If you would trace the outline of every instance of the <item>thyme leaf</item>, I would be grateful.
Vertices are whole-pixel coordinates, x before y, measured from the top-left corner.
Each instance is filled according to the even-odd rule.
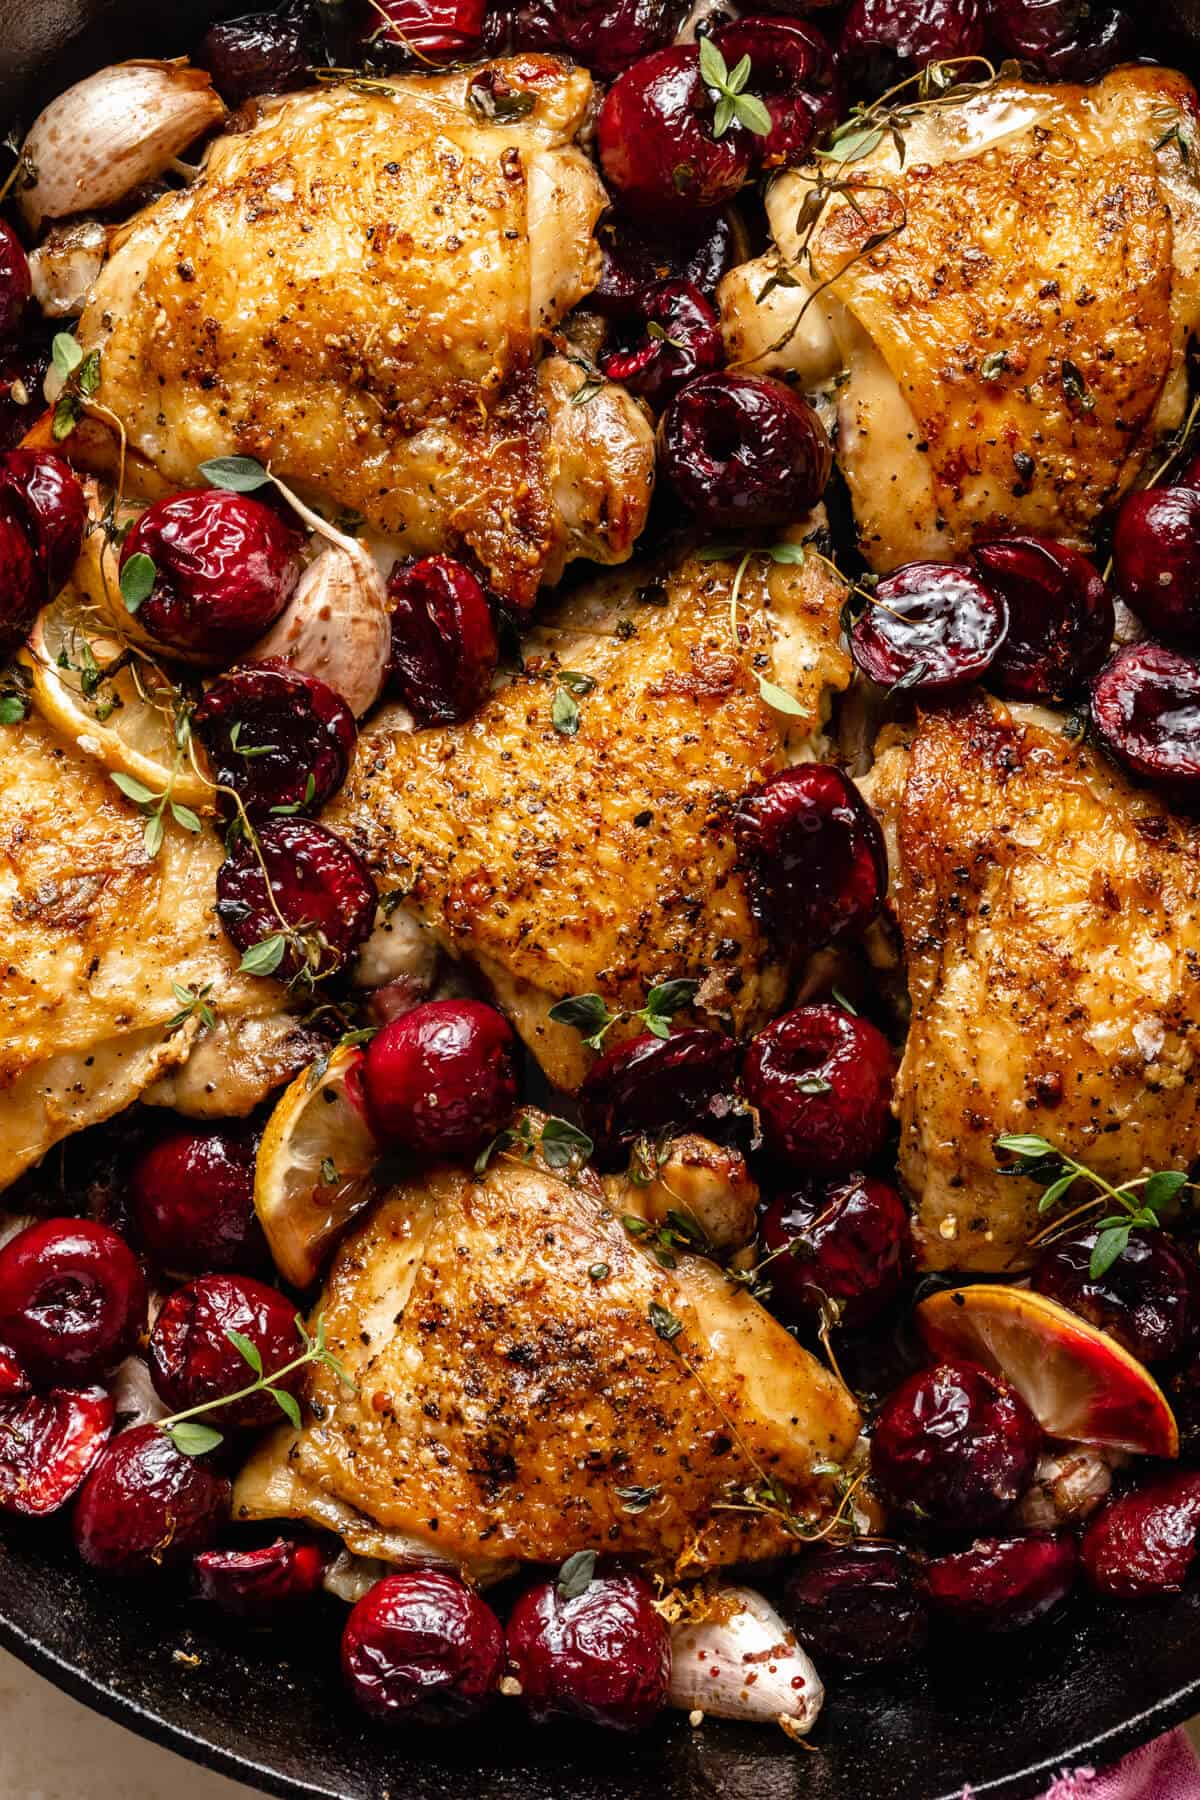
[[[265,1374],[261,1354],[257,1345],[243,1333],[227,1328],[226,1338],[246,1363],[256,1379],[232,1394],[220,1396],[159,1421],[158,1427],[182,1454],[191,1457],[201,1456],[221,1445],[222,1433],[209,1426],[197,1424],[197,1419],[212,1411],[229,1406],[262,1392],[269,1393],[296,1428],[302,1423],[299,1405],[294,1396],[284,1385],[288,1377],[305,1367],[317,1364],[327,1367],[348,1390],[355,1387],[340,1361],[326,1346],[323,1316],[318,1317],[315,1332],[310,1336],[298,1314],[294,1323],[303,1346],[303,1352],[278,1369]]]

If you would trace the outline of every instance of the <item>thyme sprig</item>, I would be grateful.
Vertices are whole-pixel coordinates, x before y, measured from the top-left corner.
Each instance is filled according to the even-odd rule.
[[[1184,1171],[1162,1170],[1116,1185],[1042,1136],[1034,1134],[1015,1134],[996,1137],[994,1148],[1013,1160],[1000,1164],[1000,1174],[1036,1180],[1045,1184],[1037,1211],[1044,1215],[1063,1200],[1078,1181],[1088,1184],[1094,1191],[1087,1199],[1053,1222],[1049,1232],[1057,1232],[1068,1223],[1109,1206],[1116,1209],[1095,1221],[1099,1234],[1088,1265],[1091,1279],[1099,1279],[1123,1253],[1134,1230],[1161,1228],[1161,1215],[1191,1183]],[[1050,1233],[1043,1231],[1031,1241],[1040,1242]]]
[[[750,56],[744,55],[732,70],[728,69],[723,55],[711,38],[701,37],[699,41],[699,67],[702,80],[717,97],[715,102],[712,129],[713,139],[721,139],[735,121],[755,135],[767,136],[772,128],[771,115],[762,101],[747,91],[752,69]]]
[[[548,1168],[555,1171],[575,1171],[591,1157],[594,1147],[591,1137],[566,1119],[551,1115],[538,1124],[527,1112],[516,1121],[495,1135],[475,1159],[474,1172],[482,1176],[494,1156],[506,1153],[514,1154],[523,1162],[529,1162],[536,1150]]]
[[[787,542],[779,542],[768,545],[710,544],[697,551],[697,559],[703,562],[736,561],[737,565],[730,593],[729,612],[730,630],[736,652],[740,655],[742,647],[739,623],[739,603],[744,577],[751,561],[760,555],[776,565],[802,565],[806,560],[808,552],[806,545]],[[803,716],[805,710],[795,698],[779,685],[759,674],[757,678],[759,697],[775,710],[791,716]]]
[[[681,978],[657,984],[650,989],[642,1009],[611,1012],[601,994],[590,992],[568,997],[551,1006],[548,1016],[552,1021],[570,1026],[579,1031],[586,1046],[596,1050],[601,1049],[606,1035],[621,1021],[638,1021],[657,1038],[666,1039],[670,1034],[670,1019],[693,1001],[699,985],[695,979]]]
[[[353,1392],[356,1386],[337,1357],[326,1346],[324,1317],[319,1315],[311,1337],[298,1313],[294,1323],[304,1346],[303,1352],[282,1367],[265,1374],[260,1350],[246,1335],[228,1328],[224,1335],[256,1377],[236,1392],[207,1401],[163,1419],[158,1427],[182,1454],[192,1457],[202,1456],[221,1444],[224,1435],[212,1426],[196,1423],[203,1415],[229,1407],[263,1392],[269,1394],[292,1425],[299,1429],[303,1421],[298,1400],[281,1383],[305,1366],[320,1364],[330,1369],[344,1387]]]
[[[73,334],[61,331],[52,339],[51,354],[53,367],[64,381],[53,409],[51,430],[54,441],[59,443],[71,435],[83,414],[87,402],[92,400],[99,389],[101,376],[101,358],[98,349],[85,355]]]

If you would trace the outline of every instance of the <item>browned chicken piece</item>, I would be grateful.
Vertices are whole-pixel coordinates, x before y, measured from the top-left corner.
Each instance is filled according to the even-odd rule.
[[[868,154],[833,171],[850,192],[832,193],[821,209],[812,197],[826,164],[786,174],[771,186],[768,203],[776,249],[726,277],[721,300],[730,357],[758,369],[788,369],[814,389],[836,378],[837,454],[851,490],[863,553],[880,571],[917,557],[954,558],[985,530],[1041,531],[1086,546],[1099,516],[1138,476],[1159,437],[1179,425],[1187,402],[1186,347],[1200,317],[1200,187],[1186,146],[1195,131],[1197,96],[1185,77],[1160,67],[1124,67],[1091,88],[999,80],[968,98],[937,101],[898,121],[904,156],[886,130]]]
[[[194,481],[201,461],[233,452],[254,456],[316,503],[357,512],[403,554],[472,551],[501,595],[524,605],[576,555],[610,563],[626,558],[645,519],[654,467],[651,426],[624,389],[604,389],[596,404],[569,405],[586,372],[555,359],[538,367],[547,333],[597,282],[601,256],[592,232],[607,198],[591,164],[573,142],[591,107],[591,77],[549,57],[530,55],[441,76],[324,87],[262,103],[248,128],[216,139],[194,184],[154,202],[117,233],[78,326],[82,347],[102,352],[98,402],[128,433],[127,488],[147,494]],[[487,116],[492,85],[534,103],[504,124]]]
[[[245,1518],[293,1516],[336,1525],[359,1552],[397,1559],[421,1544],[484,1578],[517,1561],[557,1562],[581,1548],[644,1558],[665,1574],[689,1574],[793,1548],[786,1510],[819,1524],[837,1504],[837,1483],[814,1471],[849,1457],[860,1423],[852,1397],[754,1299],[713,1264],[686,1253],[667,1271],[626,1232],[590,1170],[571,1178],[503,1154],[481,1179],[443,1167],[393,1192],[339,1250],[320,1304],[329,1345],[356,1385],[349,1393],[325,1367],[310,1373],[308,1396],[317,1416],[297,1433],[285,1427],[256,1450],[237,1484],[234,1513]]]
[[[907,950],[912,1019],[896,1088],[902,1178],[915,1203],[921,1257],[926,1267],[1000,1271],[1027,1266],[1041,1188],[1027,1179],[999,1174],[992,1144],[999,1134],[1036,1133],[1061,1146],[1115,1183],[1155,1169],[1188,1167],[1200,1153],[1200,828],[1175,816],[1153,794],[1133,787],[1097,753],[1070,739],[1052,715],[979,700],[923,715],[911,744],[886,747],[864,785],[890,839],[894,907]]]
[[[325,818],[367,854],[382,893],[400,898],[449,953],[475,963],[556,1085],[574,1090],[591,1056],[574,1029],[548,1020],[549,1008],[564,996],[599,991],[614,1010],[640,1007],[654,982],[683,976],[702,981],[696,1006],[741,1033],[763,1022],[784,999],[786,972],[752,916],[731,830],[731,807],[748,787],[819,741],[831,691],[846,687],[851,666],[838,634],[844,587],[814,555],[799,567],[753,558],[741,576],[737,643],[729,619],[735,565],[688,559],[672,572],[614,576],[570,598],[525,641],[525,669],[463,725],[412,732],[393,710],[364,733],[350,781]],[[796,713],[778,712],[759,695],[760,676],[795,695]]]

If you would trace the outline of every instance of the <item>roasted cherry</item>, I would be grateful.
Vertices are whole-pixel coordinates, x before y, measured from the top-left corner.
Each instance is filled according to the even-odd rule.
[[[723,1033],[701,1027],[675,1030],[665,1039],[648,1032],[604,1051],[590,1067],[578,1094],[584,1123],[602,1162],[618,1162],[629,1145],[641,1135],[655,1136],[673,1126],[712,1132],[731,1109],[739,1055],[736,1041]]]
[[[711,35],[731,71],[747,55],[751,61],[750,89],[764,103],[772,121],[770,133],[756,140],[757,159],[767,169],[798,163],[805,158],[814,139],[835,124],[840,110],[829,45],[817,30],[796,20],[756,16],[719,26]]]
[[[47,450],[13,449],[0,456],[0,510],[6,511],[22,525],[39,559],[47,592],[56,594],[70,574],[79,555],[88,513],[81,483],[63,458]]]
[[[182,1454],[156,1424],[146,1424],[126,1430],[108,1444],[84,1482],[72,1515],[76,1550],[88,1565],[113,1575],[140,1576],[186,1561],[194,1552],[208,1547],[229,1510],[230,1482],[202,1461]]]
[[[642,324],[626,343],[601,357],[601,371],[610,380],[619,382],[648,401],[656,409],[661,409],[682,384],[702,371],[716,368],[724,358],[718,315],[703,295],[684,281],[665,281],[648,288],[642,300]]]
[[[419,727],[458,722],[471,716],[487,696],[498,661],[498,641],[490,605],[480,582],[464,565],[447,556],[437,555],[397,565],[388,581],[392,643],[389,676],[390,689],[405,702]]]
[[[265,632],[283,610],[299,578],[299,534],[274,508],[251,496],[224,489],[186,491],[153,503],[138,519],[120,551],[122,571],[135,554],[149,557],[156,571],[153,587],[138,610],[138,621],[159,641],[170,648],[229,661]]]
[[[819,500],[831,472],[831,451],[825,431],[812,407],[797,393],[771,376],[710,372],[686,384],[665,412],[659,426],[659,465],[681,498],[705,527],[750,528],[789,523],[803,517]]]
[[[496,32],[490,7],[484,30],[489,54],[502,54],[513,49],[557,49],[567,51],[595,72],[609,78],[639,58],[670,43],[687,10],[687,0],[522,0],[516,0],[506,8],[505,35]]]
[[[242,954],[287,932],[281,954],[271,968],[261,971],[288,981],[305,972],[315,979],[347,964],[371,933],[377,905],[377,892],[364,862],[340,837],[312,821],[281,817],[258,828],[257,837],[266,877],[253,845],[242,835],[234,845],[217,876],[217,914],[229,938]]]
[[[248,817],[261,823],[274,813],[315,814],[339,790],[348,773],[358,735],[353,715],[341,696],[316,676],[302,673],[273,657],[235,670],[213,682],[193,714],[193,727],[208,752],[215,781],[237,794]],[[227,796],[221,796],[227,816],[236,816]]]
[[[564,1599],[554,1578],[527,1589],[518,1599],[509,1618],[506,1637],[509,1671],[520,1683],[522,1704],[537,1723],[557,1715],[568,1715],[613,1729],[632,1731],[647,1728],[665,1704],[670,1673],[669,1630],[655,1608],[653,1590],[642,1576],[631,1573],[595,1575],[582,1592]]]
[[[671,224],[682,213],[721,206],[735,195],[747,179],[755,153],[753,134],[734,121],[719,139],[713,135],[716,98],[700,75],[698,49],[693,45],[667,48],[648,54],[618,76],[606,96],[597,121],[597,143],[604,176],[626,210],[642,220]]]
[[[475,1715],[492,1699],[503,1668],[504,1644],[501,1625],[489,1605],[455,1576],[427,1568],[394,1574],[378,1582],[353,1608],[344,1629],[341,1650],[342,1671],[355,1702],[368,1714],[387,1722],[449,1723]]]
[[[24,642],[45,596],[45,586],[41,568],[26,527],[9,513],[0,510],[0,659],[6,659]]]
[[[762,1219],[762,1239],[767,1252],[777,1252],[769,1266],[772,1308],[789,1316],[821,1319],[831,1304],[841,1322],[854,1327],[869,1322],[894,1298],[912,1263],[912,1242],[908,1211],[896,1190],[886,1182],[859,1174],[828,1188],[776,1196],[768,1205]]]
[[[44,409],[43,384],[50,360],[49,346],[43,341],[27,341],[15,346],[0,349],[0,450],[16,447]],[[0,570],[4,558],[0,555]]]
[[[782,1612],[799,1640],[819,1659],[846,1666],[875,1667],[906,1661],[923,1650],[928,1636],[928,1619],[909,1555],[901,1545],[878,1540],[849,1545],[819,1547],[787,1570],[782,1597]]]
[[[858,666],[874,681],[887,688],[901,686],[922,692],[945,691],[980,679],[991,666],[1008,633],[1007,602],[963,565],[914,561],[881,580],[855,620],[850,633],[851,651]]]
[[[744,1095],[757,1110],[767,1153],[801,1171],[836,1173],[861,1165],[878,1151],[886,1137],[894,1069],[894,1057],[885,1037],[873,1025],[833,1004],[801,1006],[775,1020],[752,1040],[744,1063]]]
[[[424,59],[445,57],[468,58],[477,51],[483,32],[486,0],[372,0],[367,20],[369,45],[373,52],[385,46],[404,52],[406,58],[420,64]]]
[[[9,340],[17,335],[28,311],[32,288],[29,265],[24,251],[12,227],[4,220],[0,218],[0,340]]]
[[[976,1364],[938,1364],[911,1377],[883,1403],[871,1435],[871,1470],[876,1489],[894,1510],[947,1529],[977,1530],[997,1521],[1030,1484],[1043,1438],[1039,1426],[1023,1400],[1004,1379]]]
[[[252,1384],[259,1370],[248,1362],[229,1335],[237,1332],[257,1351],[262,1373],[272,1377],[304,1352],[296,1327],[296,1306],[277,1289],[244,1275],[214,1274],[198,1277],[170,1293],[158,1314],[149,1339],[148,1362],[155,1390],[172,1412],[181,1412],[226,1397]],[[279,1408],[269,1393],[259,1392],[209,1415],[222,1426],[253,1427],[279,1421]],[[303,1380],[302,1369],[274,1383],[295,1393]]]
[[[1187,648],[1200,647],[1200,490],[1184,485],[1145,490],[1128,496],[1120,508],[1113,540],[1113,573],[1118,592],[1152,634]]]
[[[1173,1471],[1147,1478],[1136,1487],[1110,1500],[1088,1525],[1081,1546],[1084,1571],[1092,1589],[1104,1595],[1122,1600],[1137,1599],[1180,1591],[1193,1561],[1200,1522],[1200,1474]]]
[[[114,1420],[114,1402],[103,1388],[94,1387],[82,1390],[55,1388],[48,1393],[0,1400],[0,1510],[27,1516],[44,1516],[60,1509],[73,1497],[109,1440]]]
[[[991,0],[990,23],[1004,53],[1030,65],[1037,75],[1050,80],[1091,81],[1134,54],[1134,30],[1127,14],[1111,4],[1094,5],[1090,0]]]
[[[588,306],[613,318],[633,319],[642,314],[646,291],[665,280],[687,283],[709,300],[713,300],[720,278],[738,261],[742,243],[727,212],[699,221],[698,235],[681,236],[663,229],[648,229],[610,213],[595,232],[603,254],[598,285],[588,297]]]
[[[1121,648],[1098,675],[1092,689],[1091,714],[1096,731],[1108,750],[1121,762],[1142,777],[1182,787],[1200,781],[1200,662],[1171,649],[1144,641]]]
[[[383,1027],[367,1046],[363,1068],[363,1085],[368,1114],[381,1141],[425,1154],[451,1156],[475,1151],[509,1121],[518,1097],[515,1035],[501,1014],[491,1006],[473,1000],[445,1000],[422,1004]]]
[[[1055,1535],[1039,1534],[1007,1539],[980,1539],[964,1550],[929,1559],[924,1572],[925,1589],[934,1612],[954,1624],[977,1630],[1003,1632],[1027,1627],[1062,1602],[1074,1584],[1079,1558],[1074,1538],[1064,1533]]]
[[[979,0],[852,0],[843,21],[839,57],[855,81],[872,93],[881,92],[933,62],[980,56],[985,44],[984,15]],[[965,69],[963,78],[969,78],[974,71]]]
[[[31,1390],[32,1384],[27,1372],[14,1352],[7,1346],[0,1343],[0,1400],[5,1401],[27,1395]]]
[[[111,1367],[132,1348],[146,1320],[147,1292],[140,1266],[125,1241],[108,1226],[92,1220],[53,1218],[28,1225],[0,1250],[0,1334],[35,1378],[92,1377]]]
[[[1114,626],[1114,606],[1101,574],[1081,553],[1051,539],[1031,535],[997,540],[975,547],[970,558],[984,585],[1004,598],[1008,613],[1008,632],[991,666],[991,680],[1005,696],[1015,699],[1036,701],[1057,700],[1075,691],[1099,669],[1111,643]]]
[[[257,1133],[231,1121],[208,1127],[181,1121],[140,1151],[130,1172],[131,1204],[141,1244],[158,1265],[172,1271],[191,1272],[253,1268],[262,1264],[265,1248],[255,1211],[253,1197]]]
[[[268,1545],[248,1550],[204,1550],[193,1559],[196,1596],[232,1616],[262,1624],[291,1616],[318,1592],[330,1557],[323,1545],[281,1538]]]
[[[865,928],[877,913],[887,886],[886,850],[879,825],[850,779],[833,766],[809,763],[778,771],[740,797],[733,814],[735,838],[757,915],[775,938],[808,951]]]
[[[302,11],[298,6],[288,6],[279,11],[255,13],[215,24],[206,32],[191,60],[211,74],[214,86],[228,104],[236,107],[246,100],[262,94],[283,92],[304,85],[309,78],[310,57]]]
[[[1132,1231],[1124,1248],[1102,1276],[1092,1279],[1088,1267],[1101,1233],[1097,1226],[1084,1224],[1041,1249],[1033,1273],[1033,1288],[1055,1299],[1110,1334],[1142,1362],[1152,1363],[1169,1359],[1193,1347],[1200,1332],[1200,1271],[1193,1253],[1159,1229]]]

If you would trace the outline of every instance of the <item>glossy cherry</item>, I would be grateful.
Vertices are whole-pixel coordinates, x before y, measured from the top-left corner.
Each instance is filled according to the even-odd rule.
[[[80,553],[88,512],[81,483],[64,458],[51,451],[19,448],[0,455],[0,507],[23,525],[40,562],[48,594],[56,594],[70,574]]]
[[[839,56],[855,83],[876,95],[933,62],[982,55],[985,39],[984,11],[978,0],[852,0],[843,20]],[[962,70],[963,80],[984,71]]]
[[[1083,1567],[1090,1586],[1102,1595],[1123,1600],[1141,1599],[1180,1591],[1193,1562],[1200,1523],[1200,1473],[1172,1471],[1143,1479],[1137,1486],[1108,1501],[1087,1526],[1081,1545]]]
[[[1091,4],[1089,0],[991,0],[990,22],[1003,53],[1031,66],[1035,74],[1043,79],[1085,82],[1094,80],[1135,53],[1135,35],[1129,15],[1113,4]]]
[[[756,1110],[768,1155],[801,1171],[836,1173],[862,1165],[881,1148],[887,1133],[894,1064],[891,1048],[875,1026],[831,1003],[799,1007],[775,1020],[752,1040],[745,1059],[743,1081],[746,1098]]]
[[[0,347],[0,451],[15,447],[45,409],[43,386],[50,360],[49,345],[41,339],[24,341],[11,347]]]
[[[769,169],[803,162],[814,140],[837,122],[840,106],[831,51],[825,38],[813,27],[795,20],[753,15],[718,27],[711,36],[731,70],[747,55],[751,63],[750,91],[764,103],[771,118],[770,134],[755,140],[759,165]]]
[[[563,1599],[555,1578],[538,1583],[520,1595],[509,1617],[506,1637],[509,1672],[520,1682],[522,1704],[537,1723],[562,1714],[620,1731],[645,1729],[664,1707],[670,1674],[670,1641],[666,1625],[654,1607],[654,1591],[643,1577],[633,1573],[596,1574],[581,1593]]]
[[[45,585],[41,567],[26,526],[10,513],[0,510],[0,658],[6,659],[23,643],[45,598]]]
[[[1113,574],[1118,591],[1152,634],[1186,648],[1200,646],[1200,490],[1182,485],[1151,489],[1129,495],[1121,506],[1113,539]]]
[[[109,1226],[87,1219],[53,1218],[29,1225],[0,1249],[0,1334],[36,1379],[90,1378],[115,1365],[133,1346],[146,1320],[147,1292],[140,1266],[125,1241]]]
[[[808,951],[864,929],[877,913],[887,886],[886,852],[881,829],[851,780],[834,766],[806,763],[776,772],[740,798],[733,813],[734,833],[756,913],[776,940]]]
[[[1033,1272],[1033,1288],[1057,1300],[1108,1333],[1140,1360],[1149,1364],[1172,1358],[1193,1347],[1200,1336],[1200,1271],[1193,1251],[1160,1229],[1132,1231],[1125,1247],[1103,1275],[1093,1279],[1088,1268],[1101,1233],[1096,1225],[1084,1225],[1051,1242],[1040,1251]]]
[[[0,340],[9,340],[17,336],[28,310],[32,289],[29,265],[24,251],[12,227],[4,220],[0,218]]]
[[[210,1544],[229,1510],[230,1482],[204,1461],[183,1455],[156,1424],[146,1424],[124,1431],[107,1445],[83,1484],[72,1516],[76,1548],[86,1564],[109,1574],[135,1577],[181,1563]]]
[[[502,1628],[492,1609],[456,1576],[428,1568],[393,1574],[380,1581],[353,1607],[344,1629],[341,1648],[342,1670],[352,1696],[363,1711],[384,1722],[452,1723],[475,1715],[492,1700],[503,1668],[504,1644]]]
[[[724,358],[718,315],[703,294],[684,281],[664,281],[649,288],[642,298],[642,321],[627,335],[625,343],[601,356],[600,368],[607,379],[621,383],[659,410],[684,383],[702,371],[717,368]]]
[[[211,25],[194,53],[191,61],[211,74],[214,86],[228,105],[236,107],[254,96],[281,92],[305,85],[309,77],[310,55],[301,7],[292,5],[276,11],[255,13]]]
[[[855,662],[872,680],[887,688],[901,686],[925,693],[946,691],[980,679],[990,668],[1006,637],[1009,622],[1006,600],[962,564],[913,561],[881,580],[853,623],[849,638]]]
[[[1074,1585],[1079,1559],[1075,1538],[1066,1533],[976,1540],[969,1548],[929,1559],[924,1571],[925,1590],[934,1613],[958,1626],[989,1632],[1004,1632],[1029,1626],[1061,1603]]]
[[[881,1180],[856,1174],[828,1188],[777,1195],[767,1205],[760,1224],[765,1251],[776,1252],[766,1273],[771,1285],[770,1308],[792,1318],[822,1319],[831,1305],[838,1321],[852,1327],[868,1323],[895,1297],[911,1265],[913,1248],[907,1209],[894,1187]]]
[[[710,372],[689,382],[676,396],[661,419],[658,436],[660,469],[703,527],[733,529],[780,525],[801,519],[821,496],[833,466],[828,438],[813,408],[796,392],[771,376]]]
[[[603,219],[595,232],[603,254],[598,286],[588,297],[588,306],[613,318],[634,319],[642,315],[646,292],[663,280],[687,283],[712,302],[720,279],[738,260],[742,242],[727,212],[704,217],[687,235],[662,228],[645,228],[613,212]]]
[[[339,694],[317,677],[294,669],[281,659],[272,658],[237,669],[213,682],[193,714],[193,728],[209,755],[214,781],[237,794],[249,819],[261,823],[277,812],[315,815],[338,790],[348,774],[358,736],[353,714]],[[227,817],[237,816],[230,800],[220,795]]]
[[[516,1038],[503,1016],[491,1006],[473,1000],[443,1000],[420,1005],[384,1026],[368,1044],[363,1065],[363,1087],[368,1115],[379,1138],[387,1144],[430,1155],[454,1156],[476,1150],[508,1122],[518,1101]]]
[[[483,32],[486,0],[373,0],[366,19],[365,41],[373,52],[387,48],[404,53],[405,59],[420,65],[421,60],[470,57],[478,48]]]
[[[319,1592],[330,1555],[322,1544],[280,1537],[271,1544],[248,1550],[218,1549],[200,1551],[194,1558],[194,1583],[197,1596],[231,1616],[261,1624],[290,1618]]]
[[[488,694],[500,651],[490,604],[479,580],[462,564],[449,557],[439,555],[397,565],[388,582],[388,593],[392,611],[392,643],[389,677],[390,690],[407,705],[419,727],[463,721],[476,711]]]
[[[723,1033],[700,1027],[674,1030],[665,1039],[648,1032],[602,1051],[590,1068],[578,1093],[585,1128],[593,1140],[600,1161],[618,1163],[633,1140],[643,1135],[656,1136],[675,1125],[713,1134],[731,1111],[739,1058],[737,1041]]]
[[[597,145],[604,177],[628,214],[651,223],[661,221],[669,226],[685,214],[722,206],[736,194],[747,179],[755,154],[753,134],[735,121],[719,139],[713,136],[715,98],[700,75],[698,49],[692,45],[661,49],[643,57],[617,77],[604,100],[597,123]]]
[[[1125,646],[1114,655],[1093,683],[1091,706],[1092,721],[1104,746],[1125,766],[1147,779],[1183,788],[1200,781],[1200,663],[1172,649],[1145,641]]]
[[[299,578],[299,534],[277,510],[252,496],[220,489],[186,491],[155,502],[140,516],[122,546],[120,565],[123,571],[134,555],[149,556],[157,574],[151,591],[138,610],[139,623],[168,648],[230,661],[267,630],[284,608]]]
[[[899,1544],[881,1541],[868,1541],[851,1545],[819,1547],[787,1570],[782,1595],[782,1612],[800,1640],[818,1661],[853,1667],[878,1667],[909,1660],[924,1649],[928,1635],[928,1617],[909,1553]]]
[[[526,0],[490,11],[484,27],[488,54],[497,55],[516,49],[552,49],[565,50],[596,73],[609,78],[639,58],[670,43],[687,10],[686,0]],[[492,14],[499,9],[504,26],[498,28]]]
[[[31,1391],[32,1385],[29,1376],[13,1350],[6,1345],[0,1344],[0,1401],[5,1401],[27,1395]]]
[[[102,1387],[82,1389],[53,1388],[46,1394],[0,1399],[0,1511],[41,1518],[60,1509],[73,1497],[109,1440],[114,1420],[114,1402]]]
[[[271,1376],[304,1353],[297,1329],[295,1304],[275,1288],[245,1275],[216,1274],[201,1276],[174,1290],[162,1305],[149,1338],[148,1362],[155,1391],[173,1413],[224,1398],[255,1382],[257,1372],[227,1335],[233,1331],[248,1339],[260,1357],[264,1375]],[[277,1422],[282,1414],[270,1394],[259,1392],[208,1416],[220,1426],[255,1427]],[[303,1371],[299,1369],[275,1384],[295,1393],[303,1381]]]
[[[229,1120],[212,1127],[180,1121],[141,1150],[130,1169],[129,1184],[133,1215],[142,1246],[161,1268],[188,1273],[256,1268],[263,1262],[265,1249],[254,1208],[253,1196],[257,1132]]]
[[[257,836],[266,876],[252,845],[241,835],[217,875],[217,914],[229,938],[241,953],[278,937],[285,927],[293,936],[284,942],[282,957],[271,972],[284,981],[306,972],[316,979],[348,964],[371,932],[377,907],[376,888],[362,859],[338,836],[313,821],[280,817],[260,827]]]
[[[1025,1402],[1003,1378],[973,1363],[938,1364],[911,1377],[883,1403],[871,1434],[871,1468],[874,1485],[895,1511],[943,1528],[973,1531],[995,1523],[1029,1486],[1042,1442],[1042,1433]]]
[[[1003,597],[1008,611],[1008,631],[992,663],[990,679],[1000,692],[1012,699],[1036,701],[1057,700],[1074,692],[1101,667],[1112,641],[1115,610],[1105,582],[1093,564],[1079,552],[1048,538],[1030,535],[996,540],[974,547],[969,559],[986,587]]]

